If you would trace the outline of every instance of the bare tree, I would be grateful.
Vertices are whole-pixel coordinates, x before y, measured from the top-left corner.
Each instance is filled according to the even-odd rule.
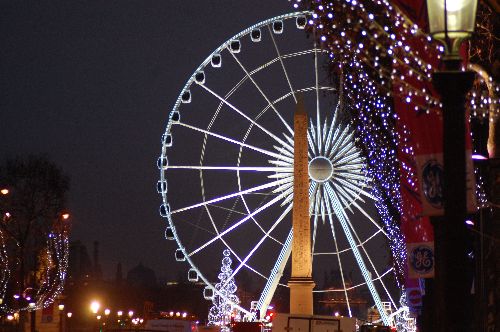
[[[0,224],[0,263],[3,273],[0,277],[0,295],[3,300],[1,306],[2,312],[11,312],[22,311],[20,317],[22,321],[26,311],[33,312],[52,303],[62,290],[68,263],[68,251],[69,215],[66,209],[66,197],[69,187],[69,178],[45,156],[29,156],[25,158],[16,158],[7,160],[0,164],[0,210],[2,217]]]

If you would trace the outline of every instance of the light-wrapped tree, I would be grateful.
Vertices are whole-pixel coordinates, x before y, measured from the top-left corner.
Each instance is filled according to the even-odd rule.
[[[222,332],[229,332],[229,326],[233,314],[236,321],[240,319],[240,314],[238,310],[235,306],[240,304],[238,296],[236,295],[237,287],[235,283],[234,277],[232,277],[233,270],[231,268],[232,261],[230,257],[230,251],[226,248],[223,252],[223,256],[221,268],[221,271],[218,276],[219,282],[215,285],[216,291],[212,300],[213,304],[209,310],[208,319],[208,325],[215,325],[220,326]]]

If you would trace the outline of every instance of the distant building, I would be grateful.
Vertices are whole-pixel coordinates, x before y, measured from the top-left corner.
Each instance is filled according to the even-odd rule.
[[[127,283],[132,286],[135,286],[152,288],[157,286],[157,281],[155,272],[149,268],[144,266],[141,261],[139,265],[131,269],[127,274]]]
[[[80,280],[86,278],[90,278],[93,271],[93,267],[86,246],[79,241],[75,241],[70,244],[69,253],[69,258],[68,275],[71,280]]]
[[[99,242],[94,240],[93,264],[93,278],[97,280],[101,280],[102,278],[102,271],[101,266],[99,262]]]

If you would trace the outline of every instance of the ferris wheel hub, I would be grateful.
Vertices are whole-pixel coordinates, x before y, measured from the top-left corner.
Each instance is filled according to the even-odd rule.
[[[312,159],[309,163],[309,167],[308,172],[311,179],[317,182],[326,182],[332,177],[333,173],[333,165],[331,161],[327,158],[322,156],[319,156]]]

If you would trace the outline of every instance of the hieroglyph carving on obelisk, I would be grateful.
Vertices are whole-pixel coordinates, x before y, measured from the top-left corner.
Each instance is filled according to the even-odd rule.
[[[304,109],[303,99],[299,96],[296,111],[294,115],[294,180],[293,203],[293,215],[292,224],[293,230],[292,253],[292,274],[288,284],[290,289],[290,314],[296,314],[313,315],[313,299],[312,290],[315,286],[312,276],[311,237],[311,228],[309,212],[309,179],[308,164],[307,115]]]

